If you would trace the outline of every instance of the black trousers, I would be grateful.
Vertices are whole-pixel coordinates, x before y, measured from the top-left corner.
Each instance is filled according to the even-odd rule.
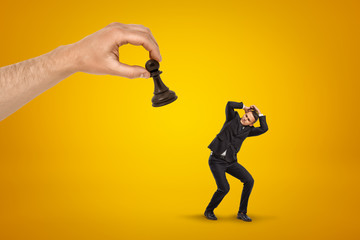
[[[247,213],[248,200],[254,184],[254,180],[249,172],[241,165],[237,162],[229,163],[222,159],[216,157],[211,154],[209,160],[209,165],[217,185],[217,189],[212,198],[206,209],[212,211],[217,207],[225,196],[229,191],[230,187],[225,175],[225,172],[233,176],[238,179],[244,184],[240,202],[239,213]]]

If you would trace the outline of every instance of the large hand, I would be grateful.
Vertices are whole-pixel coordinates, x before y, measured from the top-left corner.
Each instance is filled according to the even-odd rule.
[[[150,30],[142,25],[128,24],[124,24],[115,22],[75,43],[70,46],[70,52],[75,59],[75,71],[101,75],[106,74],[120,76],[133,79],[141,77],[145,78],[149,78],[150,74],[144,67],[138,66],[130,66],[124,63],[119,62],[119,47],[129,43],[133,45],[142,45],[145,49],[149,51],[149,57],[160,62],[162,58],[160,54],[159,47]]]
[[[119,62],[119,47],[125,44],[142,45],[145,49],[149,51],[150,58],[161,61],[161,57],[158,46],[149,29],[141,25],[113,23],[75,43],[61,46],[46,54],[14,64],[0,68],[0,121],[12,113],[38,95],[76,72],[84,72],[94,74],[107,74],[131,78],[135,78],[140,77],[149,78],[150,74],[146,69],[140,66],[130,66],[123,63]]]

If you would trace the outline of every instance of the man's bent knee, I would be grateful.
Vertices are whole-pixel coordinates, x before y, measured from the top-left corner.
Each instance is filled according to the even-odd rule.
[[[226,195],[230,190],[230,187],[228,186],[226,187],[222,187],[217,189],[217,191],[222,193]]]

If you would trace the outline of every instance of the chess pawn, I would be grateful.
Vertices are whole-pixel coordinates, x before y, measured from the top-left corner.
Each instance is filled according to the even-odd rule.
[[[153,78],[154,84],[154,95],[152,99],[152,106],[154,107],[158,107],[166,105],[171,103],[177,99],[177,96],[174,91],[169,90],[169,89],[162,81],[159,75],[163,72],[158,70],[159,68],[159,64],[156,60],[152,59],[148,61],[147,61],[145,65],[145,68],[150,72],[150,76]]]

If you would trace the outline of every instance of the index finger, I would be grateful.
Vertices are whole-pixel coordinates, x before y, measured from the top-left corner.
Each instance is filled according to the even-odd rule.
[[[150,33],[148,33],[140,31],[127,31],[122,33],[119,37],[121,45],[129,43],[137,46],[142,45],[148,52],[149,50],[150,58],[157,60],[160,63],[162,59],[159,48],[150,35]]]

